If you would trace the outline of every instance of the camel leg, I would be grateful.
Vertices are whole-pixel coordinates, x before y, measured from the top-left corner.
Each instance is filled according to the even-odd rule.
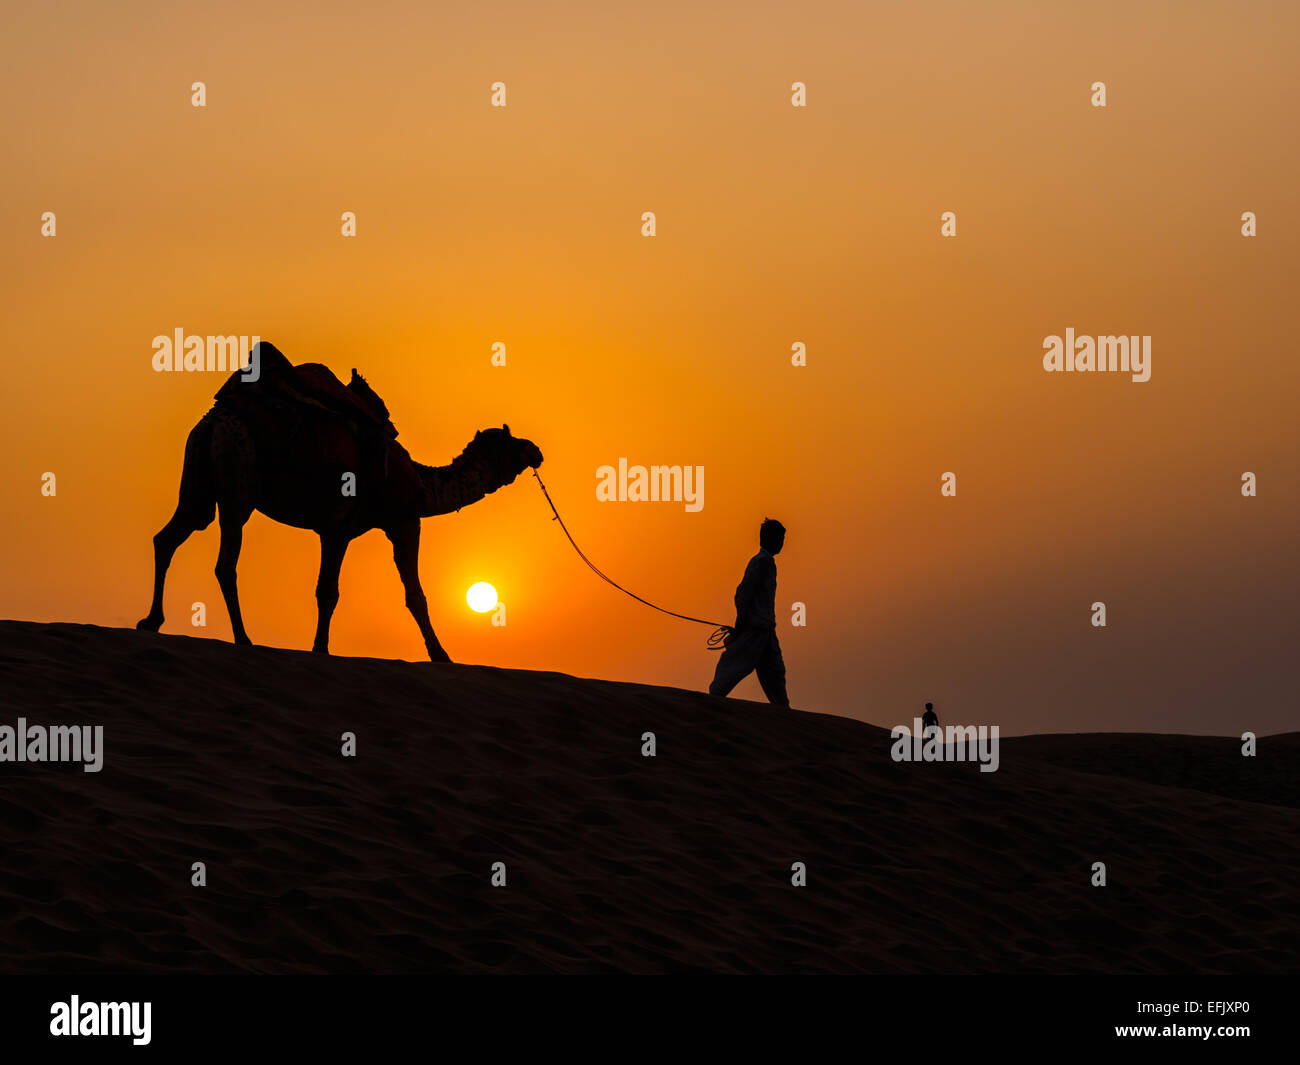
[[[420,525],[417,519],[411,523],[387,532],[393,546],[394,560],[405,589],[406,605],[419,626],[430,660],[438,662],[451,662],[449,657],[436,637],[429,618],[426,598],[421,588],[418,571]]]
[[[207,528],[215,515],[215,496],[207,462],[211,425],[206,417],[191,432],[186,442],[178,504],[172,517],[153,539],[155,561],[153,595],[149,614],[137,623],[137,629],[158,632],[164,620],[163,598],[166,575],[175,552],[193,532]]]
[[[222,505],[219,521],[221,536],[219,553],[215,571],[228,611],[235,644],[250,646],[251,642],[244,628],[238,598],[236,568],[242,542],[242,529],[252,512],[243,510],[234,511]]]
[[[152,603],[149,614],[138,622],[136,628],[145,631],[158,632],[164,622],[163,597],[166,575],[175,552],[193,532],[206,528],[212,518],[192,513],[182,504],[177,509],[170,520],[153,538],[155,568]]]
[[[318,608],[318,625],[312,651],[327,654],[328,650],[330,622],[339,597],[338,581],[342,563],[348,546],[348,539],[339,536],[321,534],[321,561],[316,593]]]

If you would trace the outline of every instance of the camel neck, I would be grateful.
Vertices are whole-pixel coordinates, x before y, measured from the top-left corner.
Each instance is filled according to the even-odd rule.
[[[417,465],[429,499],[429,510],[421,516],[431,516],[450,513],[481,500],[501,485],[492,480],[483,461],[467,449],[447,466],[437,466]]]

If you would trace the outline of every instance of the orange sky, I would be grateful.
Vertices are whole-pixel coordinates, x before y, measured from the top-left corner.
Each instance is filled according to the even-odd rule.
[[[447,463],[479,428],[507,423],[546,452],[542,473],[578,542],[616,580],[673,609],[723,620],[764,515],[786,523],[777,609],[794,705],[896,725],[933,699],[945,721],[1000,724],[1005,732],[1121,730],[1238,733],[1296,728],[1297,468],[1295,305],[1299,13],[1294,4],[847,4],[463,5],[369,4],[6,5],[0,30],[0,134],[7,157],[0,214],[5,396],[0,615],[128,626],[148,610],[152,536],[173,509],[184,440],[222,378],[152,372],[152,337],[173,332],[262,335],[296,361],[359,369],[387,400],[402,441],[420,461]],[[597,581],[572,553],[530,477],[459,514],[425,521],[421,570],[435,628],[454,659],[703,689],[713,673],[703,628],[656,615]],[[245,621],[255,642],[306,649],[315,627],[316,538],[256,515],[246,530],[239,575]],[[382,534],[372,532],[349,551],[331,646],[339,654],[424,657]],[[1042,339],[1065,331],[1152,335],[1153,379],[1043,373]],[[597,503],[595,469],[618,460],[705,466],[705,506]],[[209,636],[230,637],[215,578],[216,524],[181,548],[169,577],[166,632],[190,634],[189,603],[207,602]],[[508,607],[504,629],[465,608],[467,586],[490,580]],[[958,237],[939,237],[943,210],[958,212]],[[788,626],[792,601],[807,603],[808,628]],[[358,213],[358,237],[339,236],[342,211]],[[1088,624],[1093,600],[1108,604],[1108,628]],[[1244,470],[1259,475],[1259,497],[1240,497]],[[957,472],[958,497],[940,498],[939,477]],[[808,83],[808,108],[789,106],[795,80]],[[1259,237],[1239,235],[1244,210],[1257,212]],[[492,82],[506,82],[508,107],[489,107]],[[640,236],[641,212],[656,211],[659,235]],[[1108,107],[1088,105],[1095,80],[1107,82]],[[207,82],[207,108],[190,106],[193,81]],[[40,236],[41,212],[57,213],[57,237]],[[792,342],[807,344],[808,367],[790,367]],[[58,474],[58,496],[41,497],[42,472]],[[496,340],[507,344],[508,367],[488,363]],[[752,677],[735,694],[761,698]]]

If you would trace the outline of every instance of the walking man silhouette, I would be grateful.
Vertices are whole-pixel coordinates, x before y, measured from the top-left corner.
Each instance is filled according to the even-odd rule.
[[[736,623],[726,641],[709,690],[710,695],[725,696],[743,679],[756,670],[763,691],[773,705],[788,707],[785,666],[776,633],[775,600],[777,573],[774,556],[782,550],[786,533],[784,526],[776,520],[765,519],[759,530],[760,550],[749,562],[735,594]]]

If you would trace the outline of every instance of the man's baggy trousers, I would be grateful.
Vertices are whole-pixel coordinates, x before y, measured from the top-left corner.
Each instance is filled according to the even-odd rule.
[[[721,655],[709,691],[711,695],[724,696],[753,671],[757,671],[758,679],[764,693],[773,705],[789,706],[786,690],[786,671],[776,631],[774,626],[738,630],[733,633]]]

